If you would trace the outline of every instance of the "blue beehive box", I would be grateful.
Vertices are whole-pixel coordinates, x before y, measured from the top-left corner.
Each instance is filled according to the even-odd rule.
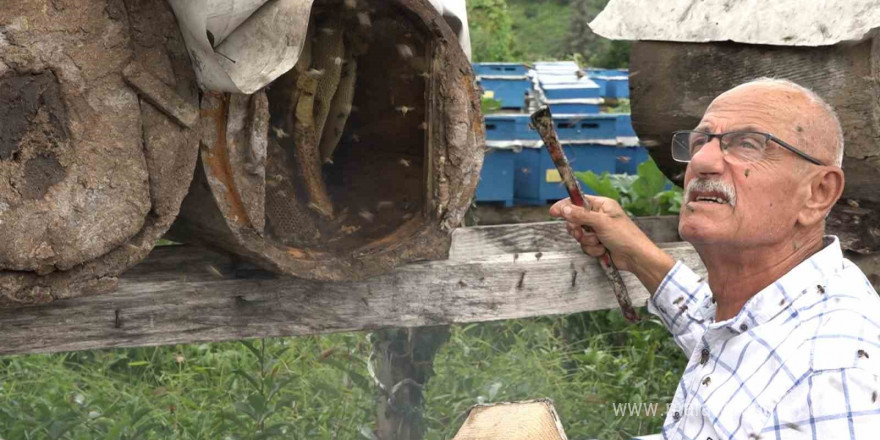
[[[600,92],[599,86],[593,81],[587,81],[589,82],[575,83],[550,84],[542,83],[542,89],[547,100],[573,99],[600,98]]]
[[[564,141],[569,140],[579,140],[583,141],[590,140],[599,140],[616,141],[617,133],[618,116],[614,114],[592,114],[588,115],[578,114],[553,114],[553,119],[556,125],[556,129],[560,139]]]
[[[502,109],[525,110],[525,95],[532,87],[532,83],[528,76],[528,69],[525,65],[517,63],[474,63],[473,67],[479,83],[488,96],[499,101]]]
[[[528,67],[521,63],[474,63],[473,65],[474,71],[476,75],[505,76],[523,76],[528,74]]]
[[[605,97],[615,99],[629,99],[629,87],[628,78],[621,78],[619,79],[609,79],[606,86],[606,93]]]
[[[617,119],[616,122],[616,126],[617,136],[622,137],[635,137],[636,134],[632,126],[631,119],[631,114],[627,113],[620,113],[616,115]]]
[[[557,170],[545,148],[541,148],[527,148],[517,155],[515,160],[514,195],[517,204],[536,205],[544,205],[569,196],[562,183]],[[615,171],[617,147],[610,145],[582,144],[570,144],[563,147],[574,171],[584,171],[588,170],[598,173]],[[582,187],[586,193],[592,194],[588,187]]]
[[[540,140],[540,136],[538,132],[530,127],[530,116],[527,114],[489,114],[484,116],[486,132],[486,139],[489,141],[499,141],[530,140],[535,141]]]
[[[508,78],[499,78],[478,77],[479,82],[484,91],[484,95],[499,101],[502,109],[513,110],[525,110],[525,97],[532,87],[531,81],[527,77],[519,78],[514,77]]]
[[[553,101],[549,105],[552,114],[592,114],[599,113],[600,109],[599,101],[590,99],[591,100],[574,100],[566,102],[567,101]]]
[[[599,69],[589,68],[586,75],[600,87],[600,94],[603,98],[616,99],[629,98],[628,70],[624,69]]]
[[[514,166],[516,154],[513,149],[489,148],[484,157],[479,184],[476,190],[475,198],[477,202],[483,202],[500,203],[508,207],[513,205],[514,197]]]
[[[618,174],[629,174],[634,175],[638,173],[638,166],[649,159],[649,154],[646,148],[639,146],[632,147],[618,147],[616,153],[616,167],[614,172]]]

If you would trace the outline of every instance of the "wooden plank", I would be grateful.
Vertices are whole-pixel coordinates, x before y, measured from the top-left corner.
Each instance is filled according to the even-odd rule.
[[[570,313],[618,307],[616,301],[596,260],[585,256],[571,239],[557,241],[558,230],[546,242],[534,241],[520,230],[522,244],[514,244],[499,227],[463,228],[453,234],[453,259],[414,263],[362,282],[317,282],[287,277],[279,277],[234,263],[229,257],[193,247],[166,247],[155,250],[151,256],[124,276],[116,293],[71,299],[34,307],[0,310],[0,354],[64,351],[116,347],[160,345],[363,330],[395,326],[409,327],[485,321]],[[664,245],[669,253],[693,267],[703,267],[691,246],[681,242]],[[632,275],[623,274],[635,304],[644,305],[648,294]],[[557,222],[551,226],[538,226],[535,231],[559,229],[565,226]],[[548,244],[543,250],[531,253],[530,244]],[[473,253],[476,242],[493,252]],[[512,247],[522,252],[499,252]]]
[[[518,223],[528,223],[532,224],[559,220],[554,220],[549,214],[549,206],[517,206],[507,207],[484,204],[471,208],[471,212],[478,225],[506,225]],[[639,217],[633,220],[656,242],[669,242],[682,241],[677,232],[678,215],[665,216]]]
[[[548,222],[512,224],[460,228],[454,231],[450,259],[465,258],[469,256],[490,255],[506,253],[571,250],[573,240],[568,234],[562,221],[552,221]],[[654,217],[641,217],[634,219],[637,225],[656,243],[669,243],[682,241],[678,234],[678,216],[656,216]]]

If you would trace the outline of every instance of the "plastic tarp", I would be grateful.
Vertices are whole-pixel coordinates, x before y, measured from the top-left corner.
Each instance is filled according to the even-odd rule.
[[[843,41],[863,39],[870,30],[880,26],[880,6],[876,0],[818,0],[814,1],[788,0],[767,1],[745,0],[611,0],[604,9],[590,24],[592,30],[605,38],[623,40],[648,40],[690,42],[731,41],[741,43],[792,46],[816,46],[831,45]]]
[[[430,2],[450,26],[458,37],[459,43],[463,50],[469,61],[471,60],[471,46],[469,32],[466,4],[465,0],[429,0]]]
[[[176,16],[190,56],[200,86],[207,90],[251,94],[266,86],[295,65],[303,48],[313,0],[168,0]],[[465,0],[429,0],[456,32],[463,50],[470,60],[470,45]]]
[[[304,42],[313,0],[169,0],[186,43],[197,78],[202,88],[208,90],[252,94],[292,68],[299,58]]]

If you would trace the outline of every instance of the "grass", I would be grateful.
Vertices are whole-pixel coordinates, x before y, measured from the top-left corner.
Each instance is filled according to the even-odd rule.
[[[365,367],[371,347],[364,333],[349,333],[311,337],[279,338],[241,343],[219,343],[78,352],[59,354],[0,357],[0,439],[245,439],[278,438],[364,439],[372,437],[377,395]],[[627,418],[615,416],[609,404],[616,402],[669,402],[686,360],[661,325],[652,319],[634,326],[626,324],[618,311],[602,311],[569,316],[514,320],[452,327],[450,341],[436,354],[435,375],[425,388],[427,440],[452,438],[467,408],[476,403],[550,397],[554,400],[570,439],[626,439],[632,435],[658,432],[663,418]]]

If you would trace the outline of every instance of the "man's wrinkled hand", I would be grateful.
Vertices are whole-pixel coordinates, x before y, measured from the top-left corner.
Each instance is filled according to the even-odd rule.
[[[585,199],[590,203],[590,210],[572,204],[570,199],[560,200],[550,208],[550,216],[565,218],[567,231],[581,246],[586,253],[594,257],[598,257],[608,252],[618,269],[632,272],[646,253],[653,254],[656,246],[627,215],[617,201],[609,198],[585,195]],[[593,232],[583,231],[584,226],[592,228]]]

